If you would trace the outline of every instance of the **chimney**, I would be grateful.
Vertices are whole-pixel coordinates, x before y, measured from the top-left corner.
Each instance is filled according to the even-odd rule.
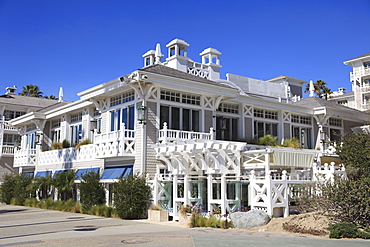
[[[17,88],[15,85],[12,87],[6,87],[6,91],[8,91],[4,94],[9,95],[15,95],[16,93],[15,92]]]

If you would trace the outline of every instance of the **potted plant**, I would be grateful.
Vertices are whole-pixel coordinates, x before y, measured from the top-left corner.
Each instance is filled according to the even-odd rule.
[[[152,204],[149,209],[148,212],[148,220],[158,222],[163,222],[168,221],[169,216],[168,211],[169,210],[162,210],[162,208],[158,205]]]

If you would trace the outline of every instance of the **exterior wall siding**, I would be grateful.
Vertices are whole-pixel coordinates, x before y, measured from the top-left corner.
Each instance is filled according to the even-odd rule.
[[[244,118],[245,126],[245,138],[248,143],[251,143],[253,140],[253,122],[252,118],[246,118],[248,117]]]
[[[204,132],[209,132],[211,127],[213,127],[215,129],[216,126],[213,126],[213,115],[212,111],[209,110],[205,110],[204,112],[204,116],[205,120],[204,118],[205,127]]]
[[[290,123],[284,123],[284,131],[283,138],[285,139],[289,139],[291,138],[290,131],[290,127],[291,129]]]

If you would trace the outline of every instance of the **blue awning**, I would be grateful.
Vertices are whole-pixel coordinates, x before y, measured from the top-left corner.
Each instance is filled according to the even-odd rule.
[[[123,177],[125,177],[133,173],[132,172],[133,167],[131,166],[125,166],[123,167],[107,167],[105,168],[102,176],[101,179],[117,179]]]
[[[98,166],[97,168],[93,168],[79,169],[78,170],[76,174],[76,179],[74,180],[83,180],[82,177],[84,175],[90,172],[94,172],[98,174],[99,174],[99,172],[100,168]]]
[[[35,178],[45,177],[51,174],[51,171],[38,171],[35,176]]]
[[[59,173],[68,171],[68,169],[64,169],[62,170],[56,170],[53,175],[53,177],[54,179],[57,175]]]

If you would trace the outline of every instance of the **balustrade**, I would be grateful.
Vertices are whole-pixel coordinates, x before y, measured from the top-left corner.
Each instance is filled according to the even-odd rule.
[[[95,142],[96,143],[80,146],[78,150],[73,147],[69,148],[39,152],[37,162],[38,165],[68,164],[73,164],[71,163],[76,162],[91,160],[98,158],[131,155],[135,154],[135,130],[125,130],[123,131],[119,131],[102,134],[96,134],[94,138]],[[14,152],[14,163],[16,167],[23,166],[36,166],[36,149],[25,149]]]

